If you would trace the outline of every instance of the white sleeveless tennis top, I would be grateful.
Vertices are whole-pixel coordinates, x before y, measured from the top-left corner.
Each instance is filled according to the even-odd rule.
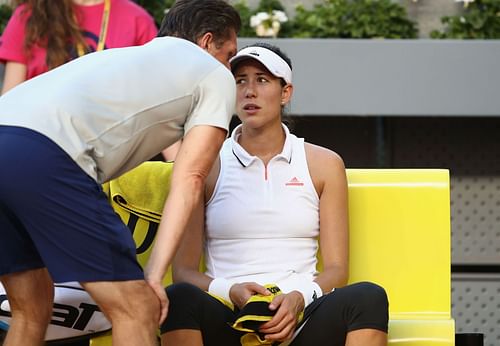
[[[290,133],[287,127],[283,125],[286,136],[283,151],[269,161],[267,169],[258,157],[252,156],[238,144],[238,138],[241,132],[241,124],[224,143],[220,156],[221,164],[220,173],[212,196],[206,206],[206,239],[205,258],[207,269],[206,274],[213,278],[223,278],[232,283],[254,281],[260,284],[275,283],[286,293],[313,280],[316,274],[316,254],[318,249],[319,223],[319,199],[308,170],[303,140]]]

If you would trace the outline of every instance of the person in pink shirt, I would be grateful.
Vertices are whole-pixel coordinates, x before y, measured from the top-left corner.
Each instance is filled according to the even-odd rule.
[[[0,62],[5,63],[5,75],[1,93],[4,93],[25,80],[32,78],[77,57],[90,52],[111,48],[141,45],[149,41],[157,35],[157,29],[154,20],[148,12],[131,0],[20,0],[0,39]]]

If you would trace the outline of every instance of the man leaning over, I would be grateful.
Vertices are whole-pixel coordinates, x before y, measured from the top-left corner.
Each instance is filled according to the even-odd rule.
[[[7,292],[13,317],[4,345],[41,345],[52,313],[54,282],[80,281],[113,325],[113,345],[155,345],[157,324],[166,317],[168,302],[161,281],[196,202],[201,197],[204,180],[225,138],[235,102],[235,86],[227,61],[236,53],[236,35],[240,27],[240,18],[237,12],[223,0],[178,0],[166,15],[157,38],[142,46],[112,49],[86,55],[16,87],[0,98],[0,279]],[[164,208],[164,215],[150,260],[144,274],[136,259],[134,242],[127,228],[113,211],[99,185],[120,175],[152,157],[181,138],[182,144],[177,157],[170,192]]]

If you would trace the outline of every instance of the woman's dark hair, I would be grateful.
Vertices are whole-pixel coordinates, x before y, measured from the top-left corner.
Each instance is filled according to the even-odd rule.
[[[239,14],[234,7],[223,0],[177,0],[169,10],[165,16],[159,29],[158,36],[173,36],[186,39],[194,43],[205,34],[209,32],[213,34],[215,41],[221,43],[228,39],[230,34],[230,30],[234,29],[237,34],[241,26],[241,20]]]
[[[23,15],[29,15],[26,24],[26,33],[24,41],[24,47],[26,54],[30,57],[34,46],[39,45],[46,49],[46,64],[48,69],[52,69],[65,63],[71,59],[68,49],[68,43],[79,44],[87,50],[88,46],[83,36],[76,17],[72,0],[59,0],[55,1],[45,0],[18,0],[14,2],[15,5],[26,4]]]

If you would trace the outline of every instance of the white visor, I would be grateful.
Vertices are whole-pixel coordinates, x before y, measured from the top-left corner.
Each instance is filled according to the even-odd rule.
[[[234,69],[239,62],[246,59],[251,58],[256,60],[263,64],[268,70],[272,74],[277,77],[284,79],[286,83],[292,84],[292,72],[290,67],[283,58],[282,58],[277,54],[267,48],[255,46],[251,46],[243,49],[238,52],[234,57],[230,59],[231,68]]]

